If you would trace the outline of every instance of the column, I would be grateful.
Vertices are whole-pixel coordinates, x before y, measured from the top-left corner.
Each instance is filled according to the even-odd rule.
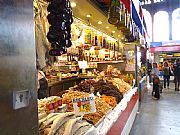
[[[168,15],[169,13],[169,40],[172,40],[172,11],[169,11]]]
[[[34,35],[35,31],[34,27],[33,10],[33,0],[4,0],[0,2],[0,61],[1,65],[0,66],[0,135],[38,135],[38,119],[37,104],[36,71],[36,60],[35,37]],[[26,105],[26,107],[23,106]]]
[[[152,18],[152,42],[154,42],[154,13],[151,14]]]

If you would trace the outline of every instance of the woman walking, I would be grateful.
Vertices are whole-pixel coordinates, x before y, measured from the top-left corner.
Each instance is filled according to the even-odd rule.
[[[152,96],[154,91],[155,93],[155,94],[153,98],[157,100],[160,99],[159,85],[160,82],[159,77],[159,71],[157,65],[157,63],[153,63],[152,73],[153,77],[153,89]]]
[[[164,84],[164,88],[166,88],[166,84],[167,82],[167,86],[169,90],[169,83],[171,70],[169,66],[168,67],[168,62],[164,62],[163,72]]]

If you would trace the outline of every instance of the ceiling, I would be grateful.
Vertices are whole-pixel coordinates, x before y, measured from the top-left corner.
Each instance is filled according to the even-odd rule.
[[[168,0],[143,0],[141,1],[145,4],[150,4],[155,3],[159,2],[157,3],[166,1]]]
[[[96,5],[106,16],[108,16],[108,12],[110,1],[111,0],[89,0]]]
[[[78,18],[88,23],[88,18],[86,16],[87,14],[91,14],[91,17],[89,19],[89,23],[93,26],[98,30],[102,32],[108,34],[106,35],[112,36],[117,39],[121,39],[123,35],[122,34],[120,30],[116,30],[118,29],[113,25],[109,24],[108,21],[107,15],[108,5],[107,5],[102,1],[104,0],[69,0],[72,2],[76,2],[76,7],[73,8],[73,15]],[[102,24],[98,24],[98,21],[102,21]],[[112,35],[112,31],[115,31],[114,35],[113,33]],[[108,25],[109,29],[106,28]],[[101,6],[101,8],[98,7]]]

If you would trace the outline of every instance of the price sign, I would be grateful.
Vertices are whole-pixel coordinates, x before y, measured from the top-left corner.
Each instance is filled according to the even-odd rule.
[[[78,98],[74,98],[73,100],[73,104],[74,112],[79,115],[87,114],[96,112],[95,100],[94,97],[90,96],[91,97]]]
[[[88,66],[87,61],[78,61],[78,64],[80,69],[84,69],[88,68]]]

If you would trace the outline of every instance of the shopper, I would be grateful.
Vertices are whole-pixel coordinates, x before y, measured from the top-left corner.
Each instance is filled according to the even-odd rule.
[[[147,61],[147,71],[149,78],[149,83],[153,82],[152,81],[151,70],[152,72],[152,65],[149,61],[149,58]]]
[[[160,81],[159,76],[159,72],[158,68],[157,63],[153,63],[152,73],[153,79],[153,88],[152,95],[154,95],[154,97],[153,98],[157,100],[160,99],[159,85]],[[153,94],[155,91],[155,95]]]
[[[175,91],[179,91],[180,81],[180,60],[178,59],[177,59],[175,64],[174,65],[174,79],[175,87]]]
[[[171,72],[171,70],[169,66],[168,67],[168,62],[164,62],[163,71],[164,84],[164,88],[166,88],[166,82],[167,84],[168,90],[169,88],[169,83]]]

